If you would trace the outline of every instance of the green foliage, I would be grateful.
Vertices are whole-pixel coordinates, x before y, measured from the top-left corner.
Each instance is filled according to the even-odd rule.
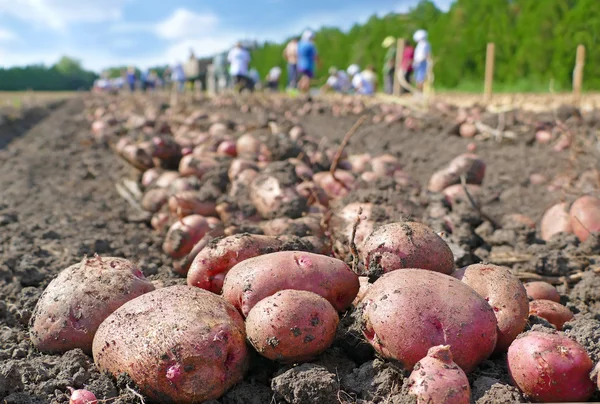
[[[410,39],[415,30],[422,28],[428,30],[434,58],[435,87],[441,89],[468,89],[482,91],[487,42],[495,42],[495,91],[548,90],[551,82],[555,90],[570,89],[577,45],[582,43],[586,48],[586,61],[584,73],[584,88],[589,89],[600,89],[600,8],[597,0],[456,0],[447,13],[441,12],[430,0],[423,0],[406,14],[389,14],[382,17],[372,16],[365,24],[353,26],[347,33],[331,27],[324,27],[317,31],[315,43],[320,53],[322,64],[317,71],[317,82],[322,83],[330,66],[345,68],[354,62],[363,67],[371,63],[381,72],[385,52],[380,43],[387,36]],[[285,68],[285,62],[281,56],[285,43],[265,43],[252,52],[254,66],[264,78],[270,68],[276,65]]]

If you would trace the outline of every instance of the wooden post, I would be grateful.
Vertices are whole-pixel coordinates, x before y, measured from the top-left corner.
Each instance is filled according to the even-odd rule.
[[[576,59],[576,63],[574,71],[573,80],[573,90],[574,100],[577,105],[581,102],[581,91],[583,78],[583,74],[585,62],[585,46],[580,44],[577,48]]]
[[[405,39],[401,38],[397,40],[396,60],[395,63],[395,71],[393,79],[393,93],[395,96],[399,96],[401,87],[398,78],[399,70],[402,62],[402,58],[404,50],[405,44]]]
[[[494,65],[495,43],[487,43],[486,58],[485,72],[484,95],[484,100],[487,102],[491,101],[493,85]]]

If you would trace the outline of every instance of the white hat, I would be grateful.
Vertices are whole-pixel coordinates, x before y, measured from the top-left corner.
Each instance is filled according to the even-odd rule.
[[[305,30],[302,35],[302,39],[305,40],[310,40],[314,38],[314,33],[310,30]]]
[[[426,30],[420,29],[414,33],[413,38],[415,42],[418,42],[427,38],[428,35]]]
[[[349,75],[353,76],[359,73],[360,72],[360,68],[358,65],[354,64],[352,64],[352,65],[348,67],[347,72]]]

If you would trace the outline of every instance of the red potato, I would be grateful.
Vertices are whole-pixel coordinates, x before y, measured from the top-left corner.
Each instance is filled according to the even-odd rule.
[[[521,281],[511,273],[508,268],[489,264],[474,264],[453,273],[453,277],[460,280],[469,286],[485,299],[492,308],[496,317],[498,329],[497,334],[496,352],[505,352],[514,340],[525,328],[529,314],[529,302],[526,291]]]
[[[164,171],[166,172],[161,173],[154,183],[155,186],[159,188],[166,188],[170,187],[172,183],[176,180],[180,178],[180,174],[178,172],[174,171]]]
[[[267,219],[285,216],[294,218],[299,216],[306,210],[307,204],[307,199],[303,197],[297,192],[295,184],[288,186],[277,177],[266,173],[260,173],[250,184],[250,199],[258,212],[263,218]]]
[[[133,144],[128,145],[124,146],[121,152],[121,156],[130,164],[136,168],[144,171],[153,167],[154,167],[154,163],[150,154],[143,147]]]
[[[76,390],[72,389],[71,394],[69,400],[69,404],[97,404],[97,399],[95,395],[91,391],[82,389]]]
[[[477,149],[477,144],[473,142],[472,142],[467,145],[467,150],[472,153],[476,151]]]
[[[329,197],[321,187],[311,181],[306,181],[301,183],[296,186],[297,193],[306,199],[309,206],[315,205],[319,205],[326,208],[329,206]]]
[[[359,279],[360,286],[356,297],[352,304],[355,308],[359,304],[371,285],[371,283],[369,283],[369,278],[365,276],[360,276]]]
[[[283,242],[276,237],[250,234],[238,234],[212,241],[203,249],[198,254],[192,263],[187,276],[187,281],[188,285],[197,287],[208,290],[215,293],[220,293],[222,289],[224,279],[226,275],[232,267],[241,262],[254,257],[279,250]]]
[[[448,187],[460,181],[459,177],[457,181],[456,175],[452,172],[446,168],[441,170],[436,171],[432,176],[429,181],[427,189],[433,192],[441,192]]]
[[[167,202],[169,198],[169,192],[165,189],[159,188],[155,188],[147,191],[143,196],[141,201],[141,205],[144,210],[149,212],[154,213],[158,212]]]
[[[400,223],[392,223],[380,226],[368,236],[364,243],[361,257],[368,272],[372,274],[381,274],[405,268],[418,268],[448,274],[454,272],[454,259],[453,254],[446,242],[430,228],[423,224],[415,222],[402,222]]]
[[[368,153],[362,153],[364,154],[352,155],[348,156],[348,160],[351,165],[353,173],[362,173],[369,170],[366,169],[369,168],[369,164],[371,160],[371,155]]]
[[[129,260],[113,257],[101,257],[97,255],[92,258],[85,258],[80,262],[65,269],[47,286],[36,305],[32,317],[30,329],[30,337],[33,344],[38,350],[49,353],[62,352],[78,348],[91,354],[93,338],[100,324],[114,311],[128,301],[153,290],[154,286],[144,276],[140,269]]]
[[[188,255],[181,259],[174,262],[173,270],[174,272],[183,276],[187,276],[189,270],[193,262],[199,253],[212,241],[216,238],[224,236],[224,232],[225,230],[222,222],[218,219],[208,217],[210,218],[206,218],[209,225],[209,230],[200,241],[196,243]]]
[[[593,364],[584,348],[579,344],[561,333],[552,334],[534,331],[525,334],[516,339],[509,348],[507,360],[509,374],[514,384],[530,399],[537,402],[583,402],[588,400],[596,389],[590,377],[590,373],[593,368]]]
[[[548,300],[560,303],[560,296],[557,290],[554,286],[549,283],[541,281],[536,281],[530,282],[524,284],[528,297],[533,300]]]
[[[554,301],[548,300],[534,300],[529,303],[529,315],[540,317],[546,320],[553,325],[560,331],[565,323],[573,319],[574,315],[568,308]]]
[[[255,162],[239,158],[235,158],[237,159],[232,160],[228,173],[229,180],[232,182],[244,171],[248,169],[258,171],[258,168]]]
[[[546,130],[538,130],[535,135],[536,141],[541,144],[547,144],[551,142],[553,137],[551,132],[550,132]]]
[[[236,265],[227,273],[223,285],[223,297],[230,302],[245,316],[259,301],[280,291],[287,289],[304,290],[314,292],[328,300],[337,311],[342,311],[351,305],[359,290],[359,282],[358,277],[343,261],[326,256],[307,252],[284,251],[259,256],[246,260]]]
[[[168,201],[169,210],[180,218],[194,214],[204,216],[216,216],[216,201],[205,201],[200,198],[200,194],[196,191],[183,191],[171,196]]]
[[[218,123],[213,123],[209,128],[208,132],[211,137],[217,137],[226,135],[228,130],[227,126],[223,123],[217,122]]]
[[[300,160],[296,159],[290,159],[287,161],[289,161],[293,164],[294,164],[296,176],[301,179],[306,180],[311,180],[314,174],[311,168],[306,164]]]
[[[199,158],[193,154],[187,155],[182,158],[179,165],[179,173],[183,176],[194,176],[200,179],[209,171],[216,166],[216,162],[214,159],[206,157],[202,158]]]
[[[450,276],[431,271],[407,268],[400,271],[394,271],[383,276],[370,286],[358,308],[362,316],[362,330],[367,341],[384,357],[400,361],[406,370],[411,370],[418,361],[424,358],[430,348],[440,345],[450,345],[456,363],[467,373],[491,355],[496,345],[497,337],[497,322],[493,310],[487,302],[469,286]]]
[[[160,159],[165,160],[178,157],[182,153],[179,146],[172,137],[168,136],[156,136],[152,138],[152,156]]]
[[[343,255],[346,250],[350,247],[350,243],[354,232],[354,243],[360,256],[365,256],[364,245],[366,240],[374,230],[375,226],[375,222],[373,219],[373,209],[374,207],[372,203],[363,203],[355,202],[347,205],[335,212],[330,221],[330,230],[336,240],[335,246],[338,252]],[[357,221],[356,230],[354,228]]]
[[[377,156],[371,159],[370,164],[371,162],[372,171],[381,177],[384,177],[393,175],[395,171],[401,170],[402,166],[399,161],[396,157],[389,154],[385,154],[383,155]]]
[[[581,242],[585,242],[589,237],[591,235],[600,231],[600,199],[595,197],[586,195],[577,199],[572,205],[570,211],[572,229],[574,234],[578,237]]]
[[[446,201],[451,205],[455,204],[459,200],[466,202],[469,202],[468,196],[463,187],[462,184],[455,184],[457,185],[452,185],[444,189],[442,192]],[[483,191],[480,186],[472,184],[465,184],[466,189],[471,197],[476,203],[480,203],[483,195]]]
[[[339,321],[338,313],[326,299],[313,292],[298,290],[283,290],[258,302],[250,311],[246,319],[246,331],[248,340],[257,351],[266,358],[284,363],[295,363],[308,361],[322,353],[333,343]]]
[[[251,159],[255,159],[260,155],[261,142],[250,134],[244,134],[237,139],[236,147],[238,155],[247,158]]]
[[[164,252],[173,258],[177,259],[182,258],[191,252],[195,244],[203,238],[205,234],[209,231],[209,227],[208,223],[204,217],[199,215],[191,215],[183,218],[172,225],[166,235],[162,246]]]
[[[298,126],[295,126],[290,129],[289,134],[290,138],[294,141],[298,141],[299,140],[306,135],[302,127]]]
[[[474,137],[477,133],[477,129],[475,125],[474,124],[469,122],[465,122],[460,125],[459,129],[459,133],[461,137],[470,138]]]
[[[540,225],[541,237],[544,241],[548,241],[555,235],[559,233],[573,233],[571,218],[567,210],[567,203],[558,203],[547,210],[542,217]]]
[[[468,378],[465,373],[453,360],[449,345],[440,345],[429,349],[426,357],[420,360],[415,366],[408,380],[408,393],[417,397],[417,404],[426,404],[430,403],[441,404],[470,404],[471,392]]]
[[[217,148],[216,153],[220,155],[234,157],[238,156],[237,155],[237,149],[236,142],[231,140],[225,140],[221,142]]]
[[[164,212],[157,212],[152,216],[151,220],[151,224],[152,228],[158,232],[161,232],[171,225],[170,220],[171,222],[171,218],[169,214]]]
[[[377,181],[381,176],[371,171],[366,171],[362,173],[360,177],[363,181],[370,183]]]
[[[153,184],[159,177],[160,176],[162,172],[160,169],[156,168],[152,168],[150,169],[145,171],[143,175],[142,176],[141,183],[144,188],[146,188]]]
[[[244,321],[231,305],[215,294],[196,288],[178,285],[159,289],[131,301],[119,308],[102,323],[94,339],[93,346],[94,361],[100,371],[107,372],[116,377],[127,374],[144,395],[156,402],[169,403],[197,403],[219,398],[230,388],[243,379],[248,367],[249,359],[245,341]]]
[[[330,172],[323,172],[315,173],[312,180],[323,189],[329,197],[331,199],[337,199],[346,196],[350,191],[354,189],[356,181],[355,177],[350,173],[346,171],[337,169],[335,172],[335,177],[334,179]]]
[[[321,218],[314,215],[307,215],[296,219],[284,218],[278,218],[267,221],[261,223],[260,226],[266,236],[277,236],[285,234],[289,234],[301,237],[313,235],[319,237],[324,237],[325,234],[321,226]]]
[[[254,179],[258,176],[258,172],[252,169],[246,169],[238,174],[236,178],[231,182],[229,190],[228,195],[235,198],[239,198],[248,199],[248,188]]]
[[[462,154],[451,160],[447,167],[433,174],[429,182],[428,189],[433,192],[440,192],[444,189],[452,185],[460,183],[463,174],[467,184],[481,185],[485,176],[486,166],[484,161],[474,154],[467,153]]]

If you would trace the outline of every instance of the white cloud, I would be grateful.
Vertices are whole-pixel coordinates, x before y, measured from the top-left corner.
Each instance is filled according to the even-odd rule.
[[[0,42],[10,42],[14,41],[18,39],[18,37],[15,33],[11,31],[6,29],[0,28]]]
[[[69,25],[75,23],[93,23],[117,20],[122,17],[122,8],[130,0],[0,0],[0,14],[6,14],[28,22],[39,24],[57,31],[66,31]]]
[[[183,8],[179,8],[174,11],[172,15],[165,20],[156,25],[156,33],[161,37],[167,39],[182,39],[206,35],[215,29],[219,23],[218,17],[212,13],[205,13],[199,14]]]

